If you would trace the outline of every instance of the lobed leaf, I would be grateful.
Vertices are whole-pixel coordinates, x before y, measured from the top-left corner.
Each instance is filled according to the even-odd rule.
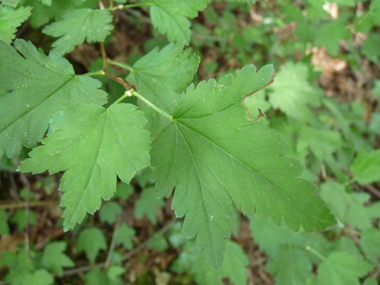
[[[131,73],[128,78],[137,85],[139,91],[147,99],[164,111],[171,114],[180,97],[179,93],[185,90],[196,72],[199,64],[199,57],[195,55],[190,55],[190,49],[183,51],[183,46],[179,44],[169,44],[160,51],[156,48],[136,62]],[[153,135],[157,135],[167,123],[166,119],[149,107],[143,102],[139,102],[140,109],[146,114],[148,121],[147,128]]]
[[[102,104],[106,103],[106,93],[98,89],[101,85],[100,81],[84,76],[76,76],[72,66],[67,60],[54,53],[48,57],[38,51],[31,43],[17,38],[14,44],[16,49],[0,41],[0,82],[1,89],[13,91],[0,97],[0,158],[6,154],[9,158],[18,155],[23,145],[29,148],[33,146],[42,139],[47,129],[49,121],[54,113],[60,111],[65,106],[73,104],[91,103]]]
[[[79,9],[65,15],[62,20],[45,27],[42,31],[46,34],[55,37],[62,37],[54,42],[52,46],[53,47],[52,51],[63,55],[74,50],[75,46],[81,44],[86,40],[89,42],[101,42],[105,40],[106,36],[108,36],[113,27],[111,24],[113,18],[110,12],[105,10]]]
[[[10,44],[14,38],[17,30],[16,28],[20,26],[30,15],[31,7],[21,7],[14,9],[0,4],[0,41],[4,41],[8,44]]]
[[[189,44],[191,32],[190,29],[190,21],[186,18],[195,18],[199,11],[203,11],[211,0],[154,0],[150,2],[154,5],[151,5],[150,14],[154,27],[162,34],[166,34],[170,42],[179,42],[183,44]]]
[[[61,206],[66,208],[63,214],[65,231],[73,228],[76,223],[80,223],[87,213],[93,213],[100,207],[102,199],[107,200],[111,199],[116,190],[117,180],[116,174],[124,183],[129,183],[136,171],[149,164],[149,133],[143,129],[146,120],[142,112],[136,110],[136,106],[129,104],[112,105],[108,110],[96,104],[67,107],[62,111],[55,114],[51,120],[50,133],[41,143],[45,144],[36,148],[29,154],[31,158],[24,160],[18,170],[25,172],[41,173],[47,170],[51,173],[66,171],[62,178],[59,190],[64,193],[61,199]]]
[[[312,183],[296,178],[302,171],[301,165],[293,159],[285,157],[286,145],[277,135],[271,133],[263,123],[248,121],[242,104],[243,96],[260,89],[271,82],[274,71],[272,66],[266,66],[257,73],[255,67],[251,65],[243,68],[235,78],[228,76],[224,77],[218,82],[211,80],[201,83],[196,87],[190,86],[174,109],[173,121],[166,126],[152,143],[152,164],[155,168],[153,176],[156,181],[156,189],[161,197],[170,195],[174,187],[176,187],[172,205],[178,218],[186,215],[184,226],[184,233],[189,238],[197,236],[197,248],[205,251],[205,258],[215,268],[220,268],[225,247],[225,238],[230,236],[231,230],[227,219],[234,215],[234,206],[250,217],[256,212],[266,220],[270,215],[277,226],[284,219],[291,229],[298,231],[301,227],[310,232],[315,228],[322,229],[334,223],[334,219],[318,197],[313,196],[316,189]]]

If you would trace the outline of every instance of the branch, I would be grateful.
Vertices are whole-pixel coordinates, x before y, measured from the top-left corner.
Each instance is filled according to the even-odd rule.
[[[0,204],[0,210],[12,209],[16,209],[25,208],[28,206],[27,202],[18,202],[16,203],[9,203]],[[50,201],[33,201],[29,202],[29,208],[36,207],[54,205],[58,205],[59,203],[59,201],[52,200]]]

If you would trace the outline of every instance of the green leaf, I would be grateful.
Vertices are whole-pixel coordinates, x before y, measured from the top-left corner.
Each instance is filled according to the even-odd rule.
[[[23,285],[31,284],[38,285],[47,285],[54,284],[54,276],[44,269],[38,269],[38,270],[25,276],[23,280]]]
[[[104,235],[102,231],[98,228],[89,228],[84,230],[79,234],[79,235],[76,246],[77,251],[81,251],[84,250],[88,259],[89,259],[91,263],[95,263],[95,260],[100,250],[106,250],[107,248],[106,240]]]
[[[150,14],[154,27],[162,34],[166,34],[170,42],[179,42],[183,44],[189,44],[191,32],[190,29],[190,21],[186,18],[195,18],[199,11],[203,11],[211,0],[154,0],[149,2],[153,4],[151,5]]]
[[[16,49],[0,41],[0,86],[4,89],[14,91],[0,96],[0,158],[5,154],[9,157],[16,156],[21,150],[23,145],[29,148],[41,140],[45,133],[52,115],[67,106],[73,104],[91,103],[102,104],[106,103],[106,93],[98,89],[101,85],[99,81],[85,76],[76,76],[71,64],[65,59],[53,53],[48,57],[41,53],[29,42],[19,39],[15,41]]]
[[[63,15],[70,13],[76,9],[83,8],[93,8],[99,3],[95,0],[78,0],[52,1],[52,5],[48,6],[43,4],[40,0],[25,0],[24,5],[27,5],[33,7],[31,16],[30,21],[32,27],[37,28],[47,23],[52,19],[61,20]]]
[[[376,264],[378,259],[380,256],[380,249],[379,245],[380,237],[380,231],[377,229],[368,229],[362,233],[360,241],[360,246],[365,254],[367,258],[375,264]]]
[[[257,215],[250,221],[250,228],[252,236],[257,244],[258,243],[261,251],[263,251],[271,258],[278,260],[280,253],[281,255],[280,249],[282,245],[290,246],[296,248],[304,248],[306,244],[312,247],[322,254],[328,255],[332,249],[330,243],[320,234],[315,232],[313,233],[297,232],[291,231],[285,223],[284,223],[279,227],[274,224],[271,220],[265,221]]]
[[[20,0],[3,0],[2,3],[3,4],[8,6],[15,7],[22,1]]]
[[[372,218],[380,217],[380,213],[376,213],[376,209],[375,205],[368,207],[364,207],[363,204],[365,202],[370,198],[369,194],[365,193],[347,193],[342,185],[331,181],[327,181],[321,185],[319,195],[325,202],[340,222],[344,224],[348,224],[359,229],[364,230],[368,229],[372,227]]]
[[[378,27],[380,24],[380,16],[379,18],[380,10],[380,1],[378,0],[372,0],[370,4],[369,10],[356,19],[355,20],[355,31],[364,33],[368,33],[373,27],[377,25]]]
[[[97,268],[93,268],[84,275],[85,285],[98,285],[109,284],[107,283],[108,279],[107,276],[103,273],[101,269]]]
[[[122,183],[118,183],[116,192],[114,198],[118,198],[122,200],[123,201],[127,201],[130,196],[134,193],[134,189],[133,186],[120,182]]]
[[[8,220],[7,213],[5,210],[0,210],[0,235],[9,235],[10,231],[9,232],[9,227],[7,221]]]
[[[249,260],[239,245],[232,241],[228,240],[226,246],[226,250],[224,253],[224,261],[220,270],[218,271],[211,267],[211,265],[206,263],[205,260],[196,248],[195,243],[191,241],[186,244],[179,257],[179,258],[174,261],[171,268],[174,272],[190,274],[198,284],[202,284],[223,285],[222,278],[224,277],[228,277],[230,281],[236,285],[247,284],[247,270],[246,266],[249,264]]]
[[[42,265],[47,269],[53,273],[59,275],[57,276],[62,276],[63,272],[63,267],[75,267],[75,263],[63,252],[66,250],[66,242],[62,241],[63,242],[50,242],[44,249],[43,257],[42,258]]]
[[[169,44],[160,51],[156,48],[136,62],[128,79],[136,84],[140,93],[147,99],[155,105],[164,111],[171,114],[176,104],[180,97],[179,94],[188,86],[197,70],[200,58],[195,55],[190,55],[191,49],[183,51],[183,47],[179,44]],[[139,102],[141,110],[146,114],[148,121],[147,129],[156,136],[167,123],[166,119],[150,108],[144,102]]]
[[[372,151],[368,153],[363,149],[358,153],[351,167],[353,173],[353,177],[358,183],[363,184],[369,184],[380,180],[380,150]]]
[[[136,203],[135,206],[135,215],[137,219],[139,219],[146,215],[150,221],[154,224],[158,223],[157,222],[157,209],[158,207],[162,207],[166,204],[165,203],[162,199],[158,199],[154,187],[149,187],[144,189],[140,197]]]
[[[290,246],[282,245],[279,249],[277,258],[270,258],[267,264],[266,268],[268,272],[275,275],[275,280],[277,285],[306,284],[306,280],[312,277],[312,264],[309,258],[306,254],[305,251],[295,247]]]
[[[126,272],[126,269],[120,266],[112,265],[108,268],[107,272],[107,276],[109,279],[114,281],[118,280],[120,276]]]
[[[350,30],[346,26],[348,25],[346,21],[333,20],[332,22],[322,25],[317,34],[314,43],[317,46],[326,46],[327,51],[333,56],[337,56],[339,51],[340,45],[340,40],[349,40],[351,35]]]
[[[25,220],[25,211],[24,209],[20,209],[15,212],[10,221],[13,223],[16,223],[18,228],[19,232],[22,232],[25,228],[26,225]],[[37,223],[35,216],[35,215],[33,212],[29,211],[28,218],[28,223],[31,225],[36,225]]]
[[[315,228],[321,229],[335,222],[319,198],[314,196],[315,186],[311,183],[297,178],[302,172],[302,167],[298,162],[284,156],[286,145],[276,134],[272,134],[263,122],[251,122],[246,119],[246,111],[242,105],[242,100],[245,95],[262,88],[271,81],[273,74],[273,67],[268,65],[257,73],[253,64],[243,68],[234,79],[232,75],[225,76],[218,82],[211,80],[199,84],[196,88],[191,85],[176,106],[174,110],[173,121],[168,124],[153,142],[151,154],[154,170],[153,177],[156,181],[156,189],[161,197],[168,196],[176,186],[172,205],[178,218],[186,215],[183,231],[188,238],[197,237],[197,248],[205,251],[205,258],[215,268],[220,268],[225,247],[225,239],[232,233],[227,218],[234,216],[234,205],[246,215],[251,216],[257,211],[265,220],[270,216],[278,226],[284,218],[290,228],[297,230],[301,227],[310,232]]]
[[[4,41],[8,44],[10,44],[14,38],[17,30],[16,28],[20,26],[30,15],[31,7],[20,7],[16,9],[12,9],[11,7],[4,6],[0,4],[0,41]]]
[[[74,50],[75,46],[81,44],[86,40],[89,42],[103,42],[105,38],[109,35],[113,28],[111,24],[113,18],[110,12],[105,10],[79,9],[65,15],[63,19],[48,26],[43,29],[43,33],[55,37],[62,37],[54,42],[52,46],[53,47],[52,51],[57,52],[63,55]]]
[[[117,203],[112,201],[104,204],[102,206],[99,213],[100,222],[105,223],[113,224],[115,223],[117,219],[117,215],[121,214],[123,211],[122,207]]]
[[[168,247],[168,243],[165,238],[163,234],[164,233],[157,232],[156,234],[155,232],[149,244],[149,248],[151,248],[161,252],[165,251]]]
[[[24,160],[18,170],[25,172],[41,173],[47,170],[52,174],[61,171],[66,171],[61,180],[60,189],[64,193],[61,199],[61,206],[66,208],[63,214],[65,231],[73,228],[76,223],[80,223],[87,213],[93,213],[101,206],[101,199],[110,200],[116,190],[117,175],[124,183],[129,183],[136,171],[150,164],[148,151],[150,140],[147,130],[142,129],[146,122],[142,112],[137,110],[135,105],[127,104],[120,104],[114,105],[107,109],[93,104],[67,107],[62,111],[55,114],[50,122],[49,136],[42,141],[43,145],[36,148],[29,154],[31,158]]]
[[[134,228],[130,227],[126,224],[123,224],[119,227],[117,235],[116,245],[123,245],[125,248],[130,250],[133,246],[132,241],[132,237],[135,236],[136,232]]]
[[[224,276],[228,276],[230,281],[237,285],[238,284],[247,284],[247,268],[246,268],[249,264],[249,260],[242,249],[236,242],[228,241],[226,245],[226,250],[223,257],[224,261],[222,267],[220,271],[220,275]]]
[[[274,108],[278,108],[288,116],[301,121],[310,120],[309,117],[314,118],[314,115],[311,111],[308,105],[313,106],[319,106],[320,104],[321,94],[318,88],[311,85],[308,81],[308,70],[306,65],[300,62],[296,63],[288,61],[281,68],[277,75],[273,84],[268,87],[269,95],[269,101]]]
[[[364,55],[370,60],[375,63],[379,63],[380,51],[380,35],[376,34],[370,34],[364,43],[362,44],[361,49],[362,54]],[[380,8],[379,11],[380,13]]]
[[[358,278],[359,278],[367,274],[373,267],[372,265],[365,261],[361,260],[357,260],[352,256],[344,252],[333,252],[322,262],[318,268],[317,273],[318,273],[317,278],[319,284],[360,284]]]

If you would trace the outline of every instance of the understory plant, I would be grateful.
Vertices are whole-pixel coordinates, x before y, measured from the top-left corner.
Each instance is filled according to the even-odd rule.
[[[0,261],[2,281],[11,284],[57,284],[75,282],[64,277],[85,272],[79,284],[154,284],[151,279],[127,279],[125,261],[138,251],[134,245],[136,230],[123,216],[132,196],[139,192],[139,198],[134,204],[135,219],[146,216],[153,225],[157,224],[157,209],[164,207],[168,200],[178,221],[172,220],[143,245],[159,251],[175,248],[177,255],[169,266],[171,274],[177,274],[179,283],[222,284],[225,276],[234,284],[247,284],[247,268],[250,262],[238,239],[241,224],[248,221],[251,235],[267,258],[266,271],[273,274],[276,284],[378,284],[379,275],[380,161],[379,141],[380,125],[377,103],[380,98],[380,80],[375,80],[360,100],[340,102],[338,96],[328,96],[317,82],[322,73],[313,62],[315,48],[359,74],[365,62],[377,73],[380,53],[379,23],[380,1],[342,0],[331,2],[309,0],[297,1],[267,1],[231,0],[227,2],[206,0],[99,1],[9,0],[0,3],[0,155],[3,173],[18,175],[25,186],[20,195],[24,208],[15,210],[11,207],[0,209],[0,232],[4,237],[13,230],[26,231],[25,241],[12,250],[2,252]],[[29,180],[46,171],[41,187],[49,195],[55,192],[54,177],[59,177],[60,206],[63,210],[61,225],[67,237],[71,230],[76,239],[52,239],[39,249],[28,241],[30,227],[38,223],[35,214],[29,207],[34,199]],[[117,20],[127,16],[138,34],[144,21],[152,24],[151,39],[145,43],[145,53],[136,52],[127,58],[114,54]],[[81,71],[71,56],[85,43],[99,56]],[[17,29],[25,20],[35,33],[43,34],[42,49],[35,43],[16,36]],[[94,225],[93,213],[98,215],[99,223],[113,227],[113,234],[106,238],[105,230]],[[89,263],[82,268],[73,261],[74,255],[83,251]],[[224,56],[213,62],[202,53],[206,48]],[[260,22],[247,24],[246,15],[260,15]],[[108,251],[101,263],[95,263],[103,251]],[[223,67],[221,61],[234,61],[228,69]],[[351,38],[363,36],[367,38],[358,44]],[[189,22],[202,12],[203,21]]]

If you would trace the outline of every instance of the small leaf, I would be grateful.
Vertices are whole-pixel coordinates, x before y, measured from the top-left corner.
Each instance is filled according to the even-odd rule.
[[[159,232],[158,232],[154,234],[151,241],[150,240],[149,247],[151,248],[161,252],[165,251],[168,247],[168,244],[163,234]]]
[[[126,224],[123,224],[119,227],[117,235],[116,245],[122,245],[127,249],[131,250],[133,246],[132,243],[132,237],[135,236],[136,233],[134,228],[130,227]]]
[[[367,153],[363,148],[358,154],[353,163],[351,169],[353,173],[353,177],[358,183],[363,184],[369,184],[380,180],[380,150],[370,151],[372,152]]]
[[[380,216],[380,212],[376,212],[376,204],[364,208],[363,203],[367,201],[370,197],[367,193],[347,193],[342,185],[331,181],[327,181],[321,185],[319,194],[340,222],[344,224],[348,224],[359,229],[364,230],[368,229],[372,227],[372,219]]]
[[[90,229],[86,229],[81,232],[78,238],[76,247],[77,251],[79,251],[84,250],[88,259],[89,259],[91,263],[95,263],[95,260],[100,250],[106,250],[107,248],[106,240],[104,235],[102,231],[98,228],[88,228]]]
[[[162,207],[166,204],[165,203],[162,199],[158,199],[154,187],[150,187],[144,189],[140,197],[136,203],[135,208],[135,216],[139,219],[146,215],[150,221],[154,224],[158,223],[157,222],[157,209],[158,207]]]
[[[183,45],[177,44],[169,44],[159,51],[158,47],[154,49],[135,63],[132,71],[128,78],[137,85],[139,92],[147,99],[167,113],[172,113],[176,104],[180,97],[179,94],[188,86],[197,70],[199,62],[199,57],[194,54],[190,55],[191,49],[183,50]],[[147,128],[153,135],[157,135],[166,124],[166,119],[150,108],[144,102],[139,102],[142,111],[146,114],[148,121]]]
[[[150,10],[151,19],[154,26],[162,35],[166,33],[170,42],[179,42],[182,44],[189,44],[191,32],[190,29],[190,21],[186,18],[194,18],[197,16],[198,12],[205,9],[207,5],[211,0],[196,0],[198,1],[190,0],[154,0],[150,1],[153,5]]]
[[[266,268],[268,272],[275,275],[275,280],[277,285],[300,284],[305,284],[308,279],[312,277],[312,264],[310,258],[306,254],[304,250],[294,247],[290,246],[282,245],[279,249],[277,258],[270,258],[267,264]]]
[[[123,211],[122,207],[117,203],[115,202],[108,202],[104,204],[103,204],[99,212],[100,222],[105,223],[113,224],[115,223],[117,219],[117,215],[121,214]]]
[[[129,197],[133,194],[134,190],[133,186],[130,185],[125,183],[119,182],[121,183],[118,183],[116,192],[114,198],[118,198],[122,200],[123,201],[127,201]]]
[[[38,270],[32,273],[31,273],[24,277],[24,281],[23,284],[43,285],[49,285],[54,284],[54,276],[44,269],[38,269]]]
[[[59,275],[57,276],[62,276],[64,267],[73,267],[76,265],[75,264],[64,252],[66,248],[66,242],[62,241],[63,242],[50,242],[44,249],[43,257],[42,258],[42,265],[47,269],[53,273]]]
[[[24,209],[20,209],[15,212],[10,221],[13,223],[16,223],[18,228],[19,232],[22,232],[25,228],[26,225],[25,220],[25,211]],[[29,211],[28,219],[28,223],[31,225],[36,225],[37,223],[36,218],[34,212]]]
[[[5,43],[10,44],[14,38],[17,30],[16,28],[20,26],[30,15],[31,7],[21,7],[14,9],[0,4],[0,41],[4,41]]]
[[[0,235],[9,235],[10,231],[9,232],[9,227],[7,221],[8,220],[7,213],[5,210],[0,210]]]
[[[380,256],[380,249],[379,245],[380,237],[380,231],[377,229],[372,229],[374,228],[367,230],[362,233],[360,241],[360,246],[367,257],[370,260],[375,264],[377,263],[378,259]]]
[[[320,284],[360,284],[358,279],[362,277],[368,273],[373,267],[372,265],[365,261],[361,260],[357,260],[352,256],[344,252],[333,252],[321,263],[317,270],[317,279]]]
[[[105,10],[79,9],[65,15],[62,20],[45,27],[42,33],[55,37],[62,37],[52,44],[52,52],[56,52],[63,55],[74,50],[75,46],[81,44],[86,40],[89,42],[103,42],[113,28],[111,24],[112,20],[112,16],[110,12]]]
[[[269,92],[269,101],[274,108],[278,108],[288,116],[301,121],[307,121],[312,120],[309,118],[314,118],[314,115],[311,111],[309,106],[319,106],[322,96],[322,94],[318,88],[310,84],[308,80],[308,73],[307,66],[301,62],[295,63],[287,61],[282,67],[280,71],[277,74],[274,83],[266,88]]]

